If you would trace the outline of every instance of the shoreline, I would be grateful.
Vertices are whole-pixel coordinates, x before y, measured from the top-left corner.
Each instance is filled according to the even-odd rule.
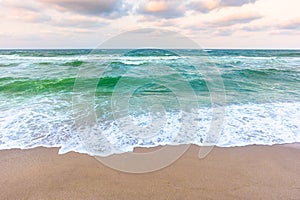
[[[280,145],[266,146],[256,145],[241,147],[215,147],[205,159],[198,159],[199,146],[192,145],[184,155],[173,164],[156,172],[141,174],[129,174],[114,170],[105,166],[93,157],[73,152],[58,156],[58,148],[37,148],[26,150],[0,150],[0,199],[234,199],[238,198],[247,199],[297,199],[300,195],[300,147],[298,143],[291,145]],[[150,149],[138,149],[139,153]]]

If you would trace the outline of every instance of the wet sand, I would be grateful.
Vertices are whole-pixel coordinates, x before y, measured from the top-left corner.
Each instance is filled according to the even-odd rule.
[[[105,166],[93,157],[77,153],[70,153],[62,155],[57,154],[58,148],[37,148],[29,150],[0,150],[0,199],[102,199],[125,199],[205,199],[299,199],[300,195],[300,149],[293,146],[274,145],[276,146],[254,146],[227,148],[216,148],[204,159],[198,159],[199,147],[193,146],[178,160],[170,166],[155,172],[143,174],[129,174],[116,171]]]

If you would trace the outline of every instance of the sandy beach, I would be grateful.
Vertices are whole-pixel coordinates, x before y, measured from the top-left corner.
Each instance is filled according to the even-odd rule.
[[[94,158],[83,154],[73,153],[62,155],[57,154],[58,148],[37,148],[29,150],[0,150],[0,199],[128,199],[299,199],[300,193],[300,149],[292,146],[278,145],[274,146],[253,146],[229,148],[215,148],[204,160],[197,159],[199,147],[193,146],[178,160],[170,166],[155,172],[143,174],[128,174],[113,170],[105,166]]]
[[[83,0],[0,0],[0,200],[300,200],[300,11],[300,0],[187,0],[183,1],[171,0]],[[215,144],[214,148],[206,147]]]

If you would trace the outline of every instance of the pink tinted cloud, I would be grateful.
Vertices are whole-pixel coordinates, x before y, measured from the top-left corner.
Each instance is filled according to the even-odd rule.
[[[184,7],[181,1],[177,0],[147,0],[141,3],[138,9],[138,13],[149,16],[150,15],[151,16],[163,18],[173,18],[180,17],[184,15],[185,11]]]
[[[170,7],[166,1],[148,1],[145,6],[145,8],[144,6],[145,11],[150,12],[162,12],[167,11]]]
[[[238,24],[248,23],[254,20],[261,18],[261,17],[258,13],[252,12],[247,12],[249,13],[243,12],[241,13],[235,13],[224,16],[221,17],[223,18],[220,18],[214,21],[212,21],[212,24],[218,26],[229,26],[233,25]]]
[[[280,29],[293,30],[300,30],[300,18],[298,18],[296,19],[289,20],[287,21],[282,23],[278,26]]]

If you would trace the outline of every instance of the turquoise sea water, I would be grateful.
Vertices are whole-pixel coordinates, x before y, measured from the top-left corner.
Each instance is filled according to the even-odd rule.
[[[0,50],[0,149],[21,148],[31,148],[39,146],[61,147],[60,153],[71,151],[101,155],[130,151],[137,146],[154,146],[168,144],[181,144],[192,143],[203,146],[212,118],[212,92],[204,75],[213,66],[211,73],[218,72],[215,77],[222,81],[224,88],[213,88],[217,91],[223,90],[226,95],[225,116],[216,145],[225,147],[258,144],[275,144],[300,142],[300,50],[162,50],[144,49],[137,50]],[[76,123],[89,112],[89,105],[78,108],[74,101],[74,94],[82,100],[82,105],[86,105],[85,90],[91,89],[89,83],[94,85],[92,105],[96,115],[96,131],[90,139],[85,139],[82,145],[82,135],[77,131]],[[164,109],[165,118],[155,117],[155,113],[159,116]],[[91,73],[90,69],[102,73],[99,75]],[[197,59],[198,67],[194,66],[195,62],[188,62]],[[131,122],[135,127],[125,125]],[[93,76],[82,76],[86,73]],[[126,96],[130,90],[130,97]],[[187,120],[183,122],[184,115]]]

